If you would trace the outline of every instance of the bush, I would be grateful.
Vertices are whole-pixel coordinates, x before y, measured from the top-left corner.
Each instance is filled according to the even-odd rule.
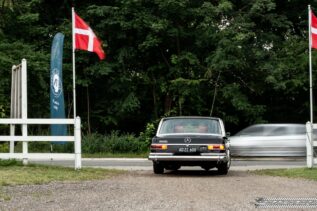
[[[143,153],[148,151],[148,144],[147,142],[136,137],[132,134],[124,134],[120,135],[118,131],[113,131],[110,135],[106,135],[104,136],[100,134],[95,133],[90,135],[86,135],[83,137],[82,144],[82,153],[94,154],[95,153],[133,153],[138,154]]]
[[[0,153],[8,153],[9,151],[9,144],[4,142],[0,142]]]
[[[151,144],[151,141],[154,136],[156,131],[156,127],[155,127],[154,123],[147,123],[146,128],[144,132],[141,132],[139,137],[142,141],[146,142],[148,146]]]
[[[103,151],[100,149],[103,141],[103,137],[102,135],[97,133],[94,133],[90,135],[84,135],[82,138],[82,153],[88,153],[92,154],[93,153]]]
[[[146,131],[139,136],[141,137],[136,137],[132,134],[121,134],[117,131],[113,131],[112,133],[107,135],[103,135],[96,133],[89,135],[83,135],[82,140],[82,153],[86,154],[105,153],[118,153],[141,154],[148,152],[152,132],[152,126],[148,126]],[[74,153],[74,143],[68,143],[62,144],[47,142],[30,142],[28,146],[29,148],[29,152],[50,152],[52,147],[54,153]],[[4,144],[0,144],[0,152],[9,152],[8,144],[6,143]],[[22,152],[22,142],[18,142],[18,144],[15,148],[15,152]]]

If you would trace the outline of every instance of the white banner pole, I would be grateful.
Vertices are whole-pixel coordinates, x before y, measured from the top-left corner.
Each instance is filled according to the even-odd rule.
[[[309,29],[309,79],[310,85],[309,83],[310,89],[310,123],[313,124],[313,94],[312,85],[313,87],[312,78],[312,61],[311,48],[312,44],[311,27],[311,9],[309,4],[308,7],[308,11]]]
[[[76,92],[75,75],[76,77],[75,70],[75,31],[75,18],[74,7],[72,7],[72,58],[73,74],[73,105],[74,119],[76,119]]]

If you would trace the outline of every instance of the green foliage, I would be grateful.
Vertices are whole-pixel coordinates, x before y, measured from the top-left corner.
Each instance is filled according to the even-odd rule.
[[[139,140],[145,142],[149,146],[153,137],[155,136],[156,128],[156,126],[152,123],[147,123],[146,127],[144,132],[141,132],[139,136]]]
[[[8,153],[9,151],[9,144],[7,143],[1,142],[0,145],[0,153]]]
[[[29,142],[28,147],[28,151],[32,153],[37,153],[41,152],[42,153],[47,153],[51,152],[56,153],[73,153],[74,151],[74,143],[67,142],[63,144],[62,143],[40,142]],[[15,152],[21,153],[22,151],[22,142],[17,142],[17,144],[15,147]],[[4,152],[9,152],[9,147],[8,149]],[[0,146],[1,148],[1,144]]]
[[[3,105],[0,105],[0,118],[4,118],[5,116],[5,110]]]
[[[82,140],[82,153],[91,154],[96,153],[133,153],[138,154],[146,152],[148,149],[148,144],[145,140],[141,140],[130,134],[120,135],[116,130],[109,135],[103,135],[95,133],[93,134],[84,136]]]
[[[130,0],[94,1],[81,0],[76,3],[76,11],[91,27],[102,42],[108,58],[100,62],[95,54],[83,51],[76,51],[77,114],[81,117],[87,131],[104,134],[114,130],[138,134],[142,131],[146,124],[167,115],[211,115],[222,117],[226,122],[226,128],[239,128],[257,122],[306,122],[308,118],[309,106],[307,94],[308,75],[307,4],[311,4],[313,9],[317,8],[317,3],[308,1],[279,1],[275,0],[237,1],[226,0],[216,1],[199,1],[195,0],[141,1]],[[24,57],[28,60],[29,104],[29,117],[49,117],[49,61],[52,38],[58,31],[65,34],[63,71],[66,112],[69,116],[72,112],[71,13],[71,5],[66,1],[53,2],[36,0],[31,1],[21,0],[17,1],[0,1],[3,5],[0,9],[0,106],[0,116],[8,117],[11,76],[10,72],[13,64],[18,64]],[[146,129],[141,135],[142,139],[149,140],[150,134]],[[317,60],[313,60],[313,66],[317,66]],[[104,138],[96,137],[99,141]],[[313,51],[313,58],[317,56]]]

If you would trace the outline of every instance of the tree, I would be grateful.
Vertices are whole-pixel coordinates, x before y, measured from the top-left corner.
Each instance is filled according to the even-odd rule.
[[[309,107],[307,89],[307,5],[309,1],[263,0],[247,1],[223,0],[219,1],[185,0],[132,0],[90,1],[76,1],[76,12],[91,26],[98,37],[102,40],[107,56],[105,61],[100,62],[94,54],[81,51],[76,52],[77,88],[78,114],[82,117],[85,129],[102,133],[117,130],[132,132],[138,132],[143,129],[147,122],[155,121],[162,116],[177,115],[213,115],[224,119],[227,127],[233,131],[250,124],[258,122],[305,122],[308,118]],[[6,110],[9,106],[7,98],[10,88],[10,71],[12,64],[16,64],[26,55],[29,62],[29,81],[36,82],[30,87],[29,94],[30,109],[35,117],[49,116],[48,106],[42,106],[48,101],[49,79],[48,71],[50,48],[53,35],[58,32],[65,33],[64,60],[64,88],[67,105],[67,113],[71,114],[72,104],[71,45],[71,5],[66,1],[21,1],[1,10],[0,23],[0,103]],[[312,8],[317,8],[317,4],[312,2]]]

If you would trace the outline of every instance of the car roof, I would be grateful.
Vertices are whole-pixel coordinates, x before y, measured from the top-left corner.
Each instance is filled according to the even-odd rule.
[[[289,123],[270,123],[266,124],[262,123],[264,124],[255,124],[247,127],[241,130],[234,135],[235,136],[239,136],[242,134],[264,134],[277,132],[274,130],[279,130],[283,129],[284,130],[290,130],[297,131],[297,133],[300,133],[305,131],[305,124]],[[254,130],[259,130],[257,131]]]
[[[264,123],[260,124],[255,124],[248,127],[255,126],[265,126],[263,127],[268,126],[279,126],[277,127],[285,126],[283,127],[288,126],[305,126],[305,124],[293,123]]]

